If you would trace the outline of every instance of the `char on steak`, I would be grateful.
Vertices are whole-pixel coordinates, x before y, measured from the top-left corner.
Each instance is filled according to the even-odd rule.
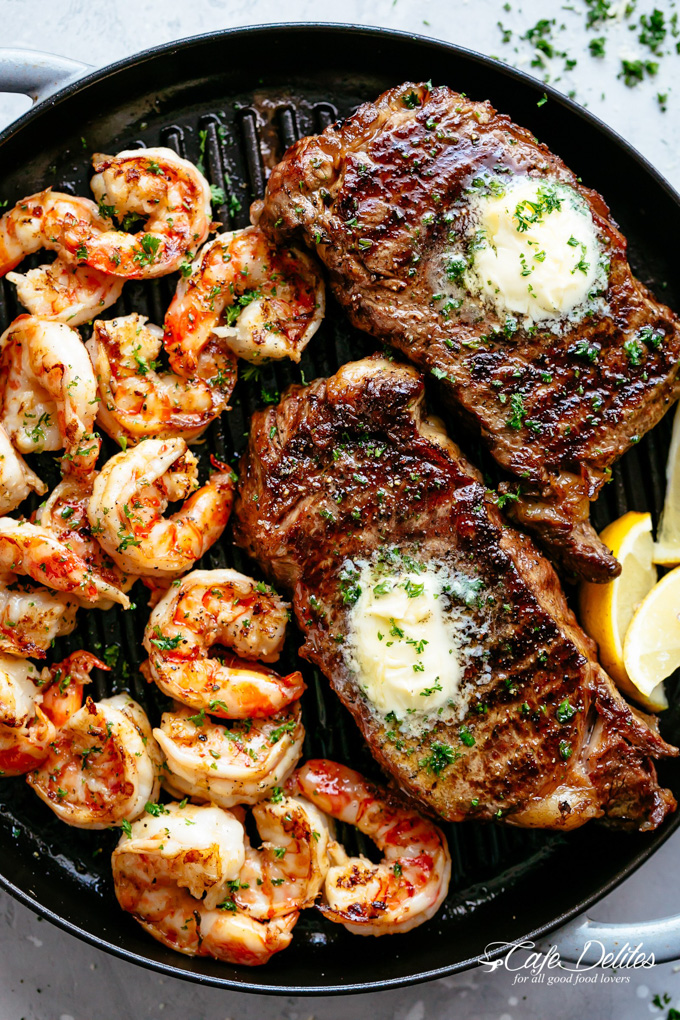
[[[569,829],[596,817],[639,830],[654,829],[676,805],[671,792],[659,786],[653,760],[678,753],[659,736],[655,722],[627,705],[597,661],[594,643],[584,634],[567,604],[556,574],[529,537],[507,525],[478,473],[446,434],[440,420],[425,416],[424,380],[414,367],[375,356],[343,366],[333,377],[290,387],[277,406],[255,412],[243,460],[235,516],[235,537],[271,578],[292,593],[297,621],[306,639],[300,654],[319,666],[358,724],[376,759],[403,790],[447,820],[501,818],[516,825]],[[366,678],[354,653],[360,564],[375,564],[384,593],[405,563],[416,573],[408,594],[416,594],[427,569],[453,583],[441,586],[442,613],[459,627],[462,669],[457,693],[443,711],[419,719],[419,729],[408,714],[398,717],[366,695]],[[446,686],[453,664],[442,659],[441,684]]]
[[[393,346],[440,381],[443,395],[468,431],[482,439],[505,474],[514,519],[535,532],[553,558],[561,560],[570,572],[591,580],[607,580],[621,569],[589,523],[589,506],[610,476],[611,465],[659,420],[678,395],[679,331],[677,318],[632,275],[623,238],[600,195],[584,186],[552,151],[486,102],[475,102],[445,87],[405,84],[360,107],[352,117],[292,146],[270,176],[258,224],[281,243],[301,236],[328,267],[332,290],[354,325]],[[546,203],[517,205],[516,231],[527,230],[569,194],[588,214],[601,256],[600,277],[580,311],[554,321],[511,314],[495,298],[465,291],[466,267],[473,266],[481,242],[473,210],[481,195],[499,193],[521,178],[544,182]],[[591,270],[572,235],[574,269],[563,271],[561,284],[569,285]],[[544,252],[527,247],[520,255],[528,291]]]

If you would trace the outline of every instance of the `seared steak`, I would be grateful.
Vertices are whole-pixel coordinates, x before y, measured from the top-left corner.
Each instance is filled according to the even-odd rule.
[[[659,787],[652,759],[678,753],[661,739],[652,721],[627,705],[597,662],[595,649],[568,607],[555,572],[530,539],[505,524],[492,495],[437,420],[423,416],[424,378],[413,368],[376,356],[342,367],[335,376],[288,389],[278,406],[256,412],[243,458],[235,517],[236,542],[256,558],[271,579],[292,593],[297,621],[306,639],[300,654],[319,666],[354,717],[378,762],[404,790],[447,820],[498,818],[517,825],[570,829],[598,816],[640,830],[655,828],[676,805],[672,793]]]
[[[677,397],[680,335],[677,317],[633,277],[626,256],[626,244],[601,196],[585,187],[549,149],[486,102],[475,102],[444,87],[405,84],[360,107],[348,120],[295,144],[271,174],[259,223],[276,241],[302,237],[329,268],[332,290],[356,326],[389,343],[440,380],[443,394],[468,430],[482,438],[509,480],[510,513],[544,542],[549,552],[576,574],[592,580],[607,580],[621,569],[589,524],[589,505],[609,477],[611,465],[657,421]],[[505,194],[505,221],[497,216]],[[571,237],[565,215],[576,225]]]

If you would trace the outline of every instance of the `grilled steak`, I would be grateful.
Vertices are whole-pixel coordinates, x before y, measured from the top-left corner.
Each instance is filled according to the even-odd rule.
[[[604,581],[620,571],[589,523],[589,505],[609,476],[611,464],[657,422],[677,396],[680,335],[677,317],[633,277],[626,256],[626,244],[601,196],[583,186],[559,158],[486,102],[474,102],[444,87],[405,84],[360,107],[348,120],[295,144],[271,174],[259,223],[277,241],[301,236],[328,266],[332,289],[354,325],[391,344],[440,380],[444,396],[467,429],[482,438],[505,474],[515,520],[532,529],[552,555],[580,577]]]
[[[297,620],[306,640],[300,654],[319,666],[354,717],[378,762],[406,792],[448,820],[501,818],[512,824],[569,829],[598,816],[640,830],[655,828],[676,805],[672,794],[658,785],[652,759],[678,753],[661,739],[652,721],[627,705],[597,662],[595,648],[568,608],[555,571],[529,538],[506,525],[477,470],[467,462],[436,419],[424,417],[424,378],[413,368],[376,356],[344,366],[331,378],[288,389],[278,406],[255,412],[243,461],[235,524],[236,542],[257,559],[271,579],[292,592]]]

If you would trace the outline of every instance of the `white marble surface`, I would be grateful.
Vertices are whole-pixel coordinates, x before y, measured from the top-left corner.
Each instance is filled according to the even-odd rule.
[[[555,18],[556,47],[579,61],[556,85],[565,91],[576,90],[577,98],[635,144],[676,187],[680,187],[680,170],[675,149],[680,113],[674,97],[680,93],[680,57],[665,57],[656,77],[631,90],[615,78],[621,58],[641,55],[635,35],[621,15],[607,26],[607,57],[596,61],[586,50],[588,39],[603,32],[585,33],[584,1],[524,0],[506,11],[502,0],[346,0],[341,6],[318,0],[248,0],[113,0],[106,4],[79,0],[0,0],[0,45],[48,50],[98,66],[158,43],[226,27],[277,21],[343,21],[354,24],[377,24],[446,39],[513,62],[531,71],[532,50],[528,42],[517,39],[540,18]],[[194,986],[138,969],[87,946],[39,919],[5,895],[0,893],[0,1020],[105,1020],[133,1016],[138,1020],[257,1020],[346,1020],[371,1015],[377,1020],[543,1020],[556,1010],[562,1018],[636,1020],[667,1017],[651,1003],[655,994],[669,994],[673,1006],[680,1009],[680,977],[671,964],[632,974],[628,984],[562,989],[534,986],[528,992],[513,986],[513,976],[500,969],[492,974],[472,971],[428,985],[358,997],[299,999],[242,995]],[[647,864],[592,912],[603,920],[641,920],[680,911],[680,895],[675,878],[680,842],[680,832]],[[27,108],[27,99],[0,94],[0,127]],[[513,41],[503,46],[497,21],[513,31]],[[655,95],[668,92],[668,111],[662,114]],[[563,61],[556,58],[548,72],[559,78]],[[674,3],[658,1],[671,14]],[[640,0],[640,13],[653,6]]]

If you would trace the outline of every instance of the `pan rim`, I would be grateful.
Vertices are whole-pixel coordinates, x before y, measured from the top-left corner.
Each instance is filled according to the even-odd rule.
[[[196,972],[183,968],[181,964],[171,965],[140,954],[95,935],[56,913],[19,888],[0,872],[0,887],[39,916],[71,935],[101,951],[113,955],[130,963],[178,979],[210,987],[226,988],[236,991],[268,995],[325,996],[352,995],[375,991],[387,991],[440,979],[482,965],[481,956],[474,956],[443,967],[393,978],[347,984],[301,985],[264,984]],[[654,844],[640,850],[632,860],[595,892],[582,899],[568,910],[516,940],[536,943],[578,916],[610,893],[642,866],[673,834],[680,823],[679,811],[656,837]],[[502,947],[485,955],[484,960],[493,960],[503,955],[505,951]]]
[[[625,151],[680,210],[680,194],[651,162],[620,134],[595,115],[551,86],[502,61],[457,44],[407,31],[368,25],[350,25],[340,22],[274,22],[235,27],[190,36],[151,47],[107,65],[69,83],[34,106],[0,132],[0,148],[45,113],[92,86],[155,59],[221,39],[230,40],[244,35],[330,32],[346,36],[365,36],[412,44],[462,57],[469,62],[488,68],[525,87],[529,86],[540,97],[544,94],[567,109],[569,114],[587,123],[617,147]],[[181,961],[175,966],[125,948],[90,932],[38,902],[31,894],[22,890],[0,872],[0,887],[35,913],[88,944],[130,963],[176,978],[202,985],[258,994],[277,995],[322,996],[386,991],[452,975],[480,964],[480,955],[434,969],[391,978],[345,984],[287,985],[255,982],[195,972],[182,967]],[[603,885],[580,900],[569,909],[523,937],[534,942],[545,937],[600,900],[636,871],[680,826],[679,811],[654,837],[654,842],[641,849]],[[488,955],[488,960],[503,954],[501,949]]]
[[[234,27],[197,34],[147,48],[97,69],[68,83],[33,106],[0,131],[0,147],[47,110],[60,104],[77,93],[122,71],[128,70],[146,61],[183,49],[240,35],[268,34],[273,31],[287,33],[306,31],[313,32],[330,30],[357,36],[366,35],[407,41],[434,49],[445,50],[462,56],[473,63],[489,67],[507,77],[530,87],[556,101],[580,119],[586,121],[633,157],[654,179],[680,208],[680,193],[654,165],[625,137],[599,117],[552,86],[499,59],[461,45],[418,33],[372,25],[354,25],[341,22],[302,22],[271,22]]]

